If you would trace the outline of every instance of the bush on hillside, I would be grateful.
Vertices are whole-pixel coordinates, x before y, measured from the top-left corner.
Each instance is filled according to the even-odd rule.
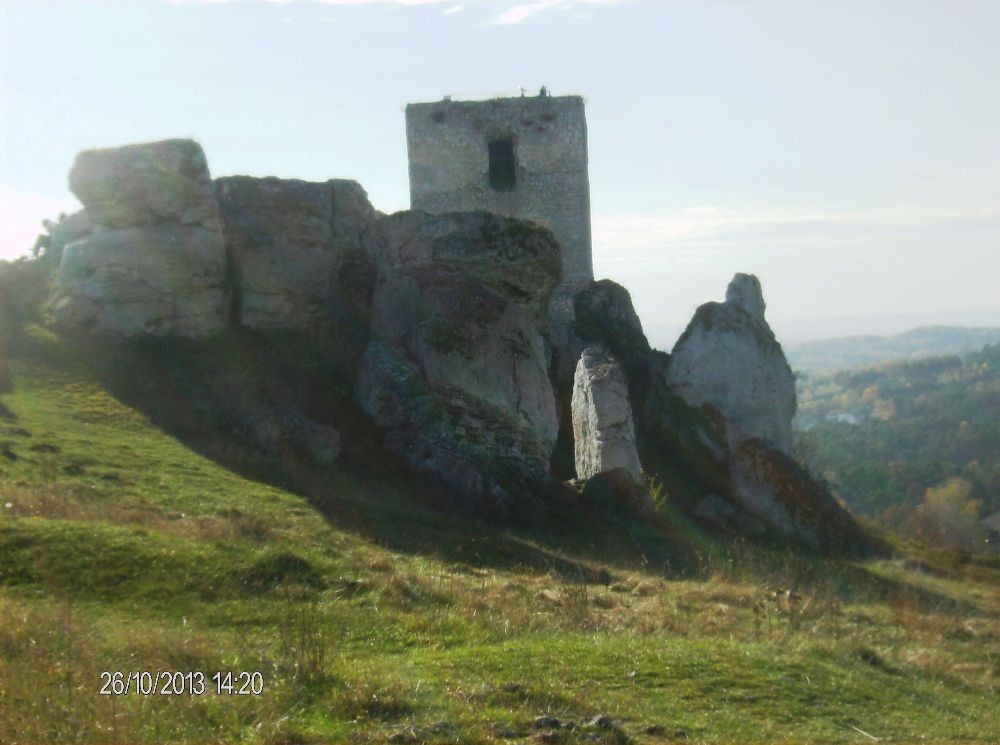
[[[927,489],[923,501],[915,509],[909,519],[909,532],[930,545],[944,547],[974,550],[980,547],[984,537],[979,521],[982,505],[980,501],[972,498],[973,486],[964,478],[951,478],[939,486]]]
[[[51,271],[48,263],[41,260],[23,258],[13,261],[0,261],[0,329],[5,333],[20,327],[29,322],[37,321],[41,316],[43,307],[51,291]]]

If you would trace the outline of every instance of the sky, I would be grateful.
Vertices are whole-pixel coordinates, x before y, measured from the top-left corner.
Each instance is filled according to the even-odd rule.
[[[784,341],[849,333],[889,333],[920,324],[1000,324],[1000,2],[950,0],[311,0],[0,0],[0,259],[27,252],[44,218],[80,208],[66,184],[73,158],[81,149],[188,136],[203,144],[213,175],[251,174],[311,179],[356,178],[383,212],[408,208],[408,184],[403,109],[408,101],[484,98],[547,86],[555,94],[583,94],[587,103],[595,273],[628,286],[651,341],[667,349],[701,302],[721,299],[733,272],[754,272],[762,279],[770,322]]]

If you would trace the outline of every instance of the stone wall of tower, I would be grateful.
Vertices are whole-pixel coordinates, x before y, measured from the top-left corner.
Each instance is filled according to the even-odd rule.
[[[576,96],[533,96],[474,101],[448,101],[408,104],[406,114],[411,208],[435,212],[481,209],[538,222],[554,231],[563,253],[563,282],[553,298],[552,318],[572,318],[572,296],[593,279],[586,123],[583,98]],[[515,186],[508,191],[491,187],[489,143],[500,140],[512,141],[515,164]]]

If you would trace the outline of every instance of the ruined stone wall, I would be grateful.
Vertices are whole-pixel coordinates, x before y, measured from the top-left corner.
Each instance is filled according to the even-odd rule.
[[[572,314],[570,297],[593,280],[586,125],[583,99],[578,96],[551,97],[534,96],[475,101],[448,101],[408,104],[406,111],[411,207],[437,213],[479,209],[535,221],[552,230],[563,252],[563,283],[554,298],[553,316]],[[515,186],[509,191],[496,190],[490,185],[489,142],[502,139],[512,140],[515,162]]]

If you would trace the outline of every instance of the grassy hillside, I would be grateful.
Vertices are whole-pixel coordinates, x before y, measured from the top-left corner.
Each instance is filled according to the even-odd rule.
[[[661,494],[663,515],[655,524],[639,523],[590,507],[564,505],[534,528],[489,529],[429,507],[440,495],[409,477],[369,442],[362,426],[344,428],[353,443],[336,466],[320,472],[266,463],[224,437],[219,423],[205,422],[191,379],[200,376],[228,386],[218,361],[228,355],[249,366],[247,349],[236,345],[209,353],[173,350],[107,357],[105,350],[76,346],[31,326],[8,340],[2,361],[8,381],[0,405],[0,743],[139,742],[323,743],[328,742],[609,742],[866,742],[870,735],[895,742],[996,742],[1000,730],[1000,566],[959,554],[922,554],[862,563],[829,560],[712,538],[686,522]],[[204,671],[209,689],[204,695],[99,696],[102,671]],[[217,695],[210,674],[222,670],[261,672],[262,695]]]
[[[928,357],[965,354],[990,344],[1000,343],[1000,328],[931,326],[918,328],[890,336],[852,336],[796,343],[785,345],[785,350],[793,369],[811,372],[831,371],[876,364],[891,360],[914,360]]]
[[[913,522],[914,512],[939,490],[947,489],[957,509],[965,508],[970,518],[1000,511],[1000,419],[1000,344],[960,357],[941,357],[909,362],[891,362],[868,368],[799,376],[799,425],[802,451],[814,469],[826,477],[842,499],[860,513],[883,517],[888,524],[900,526]]]

